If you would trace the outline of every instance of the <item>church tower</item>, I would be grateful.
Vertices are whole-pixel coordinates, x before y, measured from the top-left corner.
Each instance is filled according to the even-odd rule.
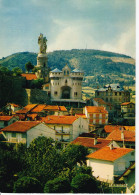
[[[49,75],[47,61],[47,52],[46,54],[47,46],[47,41],[46,37],[43,37],[43,34],[40,33],[40,36],[38,38],[38,42],[40,49],[40,50],[37,57],[37,67],[36,65],[37,70],[36,74],[37,78],[43,78],[45,82],[48,82],[49,78]]]

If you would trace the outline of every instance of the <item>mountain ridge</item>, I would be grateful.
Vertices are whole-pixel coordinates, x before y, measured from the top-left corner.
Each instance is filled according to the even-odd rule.
[[[85,78],[88,76],[92,76],[92,79],[88,80],[88,77],[87,79],[90,83],[93,82],[95,86],[97,82],[107,84],[107,82],[114,82],[116,79],[112,77],[114,76],[112,75],[117,75],[117,79],[119,78],[122,82],[125,82],[127,76],[128,76],[127,81],[127,86],[128,84],[129,76],[131,76],[131,80],[132,82],[135,76],[135,60],[131,57],[127,55],[111,52],[99,50],[89,49],[74,49],[70,50],[57,50],[52,52],[48,52],[47,54],[48,58],[48,65],[51,70],[57,68],[61,70],[66,64],[72,69],[77,68],[85,72]],[[18,67],[22,69],[25,73],[25,65],[29,60],[34,65],[38,64],[37,63],[37,53],[29,52],[19,52],[17,53],[16,53],[1,59],[0,62],[1,65],[6,67],[10,69],[13,69],[14,67]],[[134,84],[134,82],[131,83]]]

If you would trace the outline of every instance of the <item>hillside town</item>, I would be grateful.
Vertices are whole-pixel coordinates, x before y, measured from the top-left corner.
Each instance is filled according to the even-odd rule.
[[[47,39],[42,34],[38,37],[39,51],[37,58],[36,73],[22,73],[20,77],[22,77],[24,81],[23,86],[27,93],[27,102],[25,106],[17,104],[16,102],[7,102],[0,114],[0,142],[2,148],[7,147],[3,145],[10,144],[17,148],[21,145],[24,145],[29,152],[32,143],[41,137],[49,138],[58,144],[58,149],[62,148],[64,150],[72,145],[73,147],[80,146],[85,147],[88,152],[85,158],[84,164],[86,167],[91,169],[91,174],[95,179],[95,181],[100,182],[100,186],[106,186],[113,191],[116,189],[120,189],[120,193],[135,193],[135,103],[130,101],[130,91],[124,88],[118,83],[109,83],[101,88],[97,88],[95,92],[95,97],[84,100],[82,97],[82,84],[84,76],[84,72],[76,68],[73,69],[67,64],[61,69],[56,68],[50,71],[48,67],[47,46]],[[41,88],[32,89],[32,83],[38,79],[44,79]],[[82,166],[82,163],[76,161],[76,167]],[[2,180],[0,177],[0,183]]]

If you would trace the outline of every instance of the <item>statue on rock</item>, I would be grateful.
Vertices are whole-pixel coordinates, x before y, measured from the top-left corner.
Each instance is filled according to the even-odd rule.
[[[45,54],[46,52],[47,46],[46,42],[47,44],[47,40],[45,36],[44,38],[42,33],[40,33],[40,36],[38,38],[38,43],[40,46],[40,53]]]

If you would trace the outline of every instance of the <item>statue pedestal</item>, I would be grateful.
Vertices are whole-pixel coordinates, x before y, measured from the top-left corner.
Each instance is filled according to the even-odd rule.
[[[47,65],[47,54],[45,53],[46,54],[39,53],[37,57],[37,67],[46,67]]]

